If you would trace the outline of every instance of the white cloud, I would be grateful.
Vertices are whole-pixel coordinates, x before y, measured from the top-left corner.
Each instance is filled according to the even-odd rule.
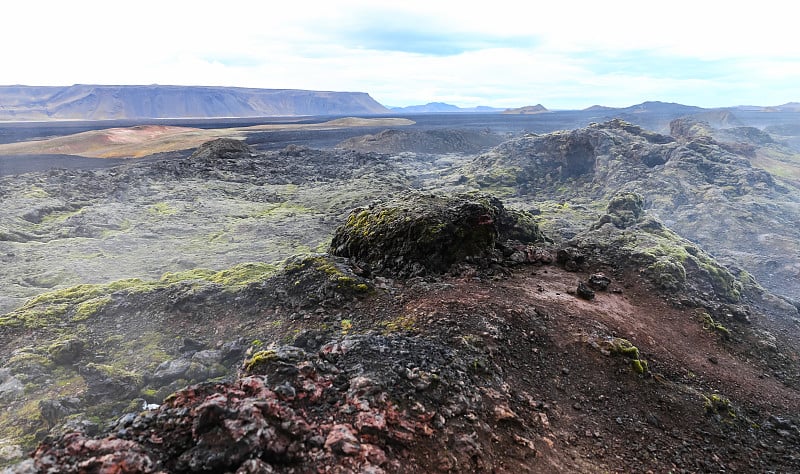
[[[5,25],[0,31],[1,84],[139,83],[193,84],[367,91],[384,104],[403,105],[438,100],[464,105],[516,106],[540,102],[549,107],[575,107],[595,104],[628,105],[645,100],[671,100],[708,106],[741,103],[770,103],[800,99],[800,49],[793,37],[795,19],[784,2],[762,0],[758,5],[674,0],[668,3],[572,1],[527,3],[503,0],[487,3],[419,1],[376,2],[362,0],[277,2],[231,0],[227,2],[144,0],[122,3],[76,0],[27,2],[4,6]]]

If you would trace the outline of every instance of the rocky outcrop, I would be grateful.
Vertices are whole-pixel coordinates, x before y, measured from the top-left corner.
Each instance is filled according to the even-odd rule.
[[[255,151],[242,140],[221,138],[209,141],[203,144],[194,151],[189,157],[190,160],[206,160],[208,161],[217,159],[221,160],[242,157],[250,157],[255,155]]]
[[[741,304],[744,292],[754,297],[764,291],[748,277],[738,278],[699,247],[671,231],[658,220],[646,214],[643,208],[643,197],[636,193],[626,192],[615,195],[609,202],[606,213],[594,225],[567,242],[567,258],[561,259],[564,265],[572,264],[572,269],[594,265],[599,263],[634,266],[657,287],[680,304],[681,301],[699,306],[710,305],[715,301],[725,304]],[[739,313],[747,313],[745,309],[739,309]]]
[[[506,209],[499,199],[485,195],[442,196],[412,193],[386,203],[376,203],[369,207],[352,210],[345,223],[336,230],[330,248],[331,254],[350,258],[360,266],[381,273],[389,271],[402,276],[417,276],[428,272],[439,273],[446,272],[455,264],[463,262],[491,261],[499,244],[509,239],[532,243],[542,238],[534,219],[529,213]]]
[[[743,141],[725,142],[706,124],[690,119],[672,121],[673,137],[649,132],[637,126],[618,120],[574,130],[541,135],[529,135],[511,140],[480,156],[463,168],[463,175],[481,190],[500,193],[522,203],[553,200],[564,204],[557,207],[543,206],[539,209],[547,215],[543,229],[554,238],[568,240],[598,216],[590,210],[596,202],[608,202],[619,192],[636,192],[643,197],[643,207],[677,233],[697,243],[754,274],[768,288],[791,298],[798,297],[795,282],[800,260],[793,257],[800,248],[790,242],[800,242],[800,234],[793,223],[799,219],[800,188],[790,180],[781,179],[750,162],[772,163],[775,156],[787,156],[774,170],[785,170],[792,166],[785,149],[776,148],[763,133],[751,130],[729,131]]]

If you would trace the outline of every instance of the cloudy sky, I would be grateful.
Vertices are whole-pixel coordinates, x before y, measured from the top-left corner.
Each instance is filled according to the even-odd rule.
[[[372,1],[213,1],[140,0],[128,2],[32,0],[3,4],[3,24],[0,28],[0,84],[67,85],[76,83],[213,85],[368,92],[383,105],[398,106],[440,101],[465,107],[479,105],[511,107],[541,103],[551,109],[582,108],[592,105],[627,106],[651,99],[710,107],[747,104],[774,105],[800,100],[800,42],[796,38],[798,19],[794,5],[785,1],[725,2],[671,0],[666,2],[628,1],[440,1],[436,0]]]

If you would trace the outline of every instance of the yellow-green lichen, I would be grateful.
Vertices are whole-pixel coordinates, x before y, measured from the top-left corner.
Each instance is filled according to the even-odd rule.
[[[348,334],[353,328],[353,324],[351,319],[343,319],[341,322],[341,330],[343,334]]]
[[[38,186],[33,185],[24,192],[23,195],[24,198],[33,199],[42,199],[46,198],[50,196],[44,189]]]
[[[179,211],[165,202],[158,202],[149,207],[147,210],[151,215],[162,216],[174,215]]]
[[[608,350],[613,355],[620,355],[629,359],[631,359],[631,366],[634,371],[639,374],[645,374],[648,370],[648,365],[647,361],[641,358],[639,349],[626,339],[620,338],[614,338],[610,340]]]
[[[704,408],[707,414],[712,415],[726,415],[731,418],[736,418],[736,411],[728,398],[717,394],[712,394],[708,396],[703,396],[704,402]]]
[[[271,362],[277,360],[277,353],[273,350],[262,350],[253,354],[249,359],[245,361],[244,366],[245,371],[250,373],[259,371],[259,370],[264,368]]]
[[[396,208],[382,209],[376,213],[366,210],[362,210],[357,213],[351,213],[348,217],[345,226],[355,232],[367,237],[374,235],[388,223],[399,217],[400,210]]]
[[[74,320],[77,321],[85,320],[95,314],[112,301],[111,296],[104,296],[87,300],[77,305],[75,312]]]
[[[159,282],[166,284],[176,283],[182,281],[201,280],[220,284],[226,286],[240,286],[266,279],[273,275],[278,271],[278,267],[275,265],[257,262],[250,262],[237,265],[228,269],[217,271],[202,269],[196,269],[179,272],[173,272],[164,274]]]
[[[381,325],[385,328],[384,333],[387,334],[393,333],[401,331],[410,331],[414,329],[415,324],[416,320],[414,317],[402,315],[387,321],[382,322]]]
[[[92,315],[110,301],[103,299],[115,291],[139,292],[153,288],[154,284],[135,279],[127,279],[105,284],[84,284],[43,293],[30,299],[21,307],[0,318],[0,326],[39,328],[62,322],[70,312],[80,320]],[[79,306],[84,303],[88,303],[83,308]]]
[[[115,365],[92,363],[85,364],[85,369],[96,371],[107,377],[117,379],[123,379],[137,385],[142,385],[142,375],[137,373]]]
[[[646,360],[638,359],[633,359],[632,362],[632,367],[635,372],[639,374],[643,374],[648,371],[648,364]]]
[[[270,204],[263,209],[255,213],[252,217],[260,218],[279,219],[293,216],[297,214],[304,214],[313,213],[314,210],[304,206],[287,202],[281,202],[283,203]]]
[[[732,336],[730,331],[726,327],[719,323],[715,321],[711,315],[704,311],[699,311],[698,315],[701,320],[704,329],[708,330],[712,330],[718,333],[725,340],[730,340]]]

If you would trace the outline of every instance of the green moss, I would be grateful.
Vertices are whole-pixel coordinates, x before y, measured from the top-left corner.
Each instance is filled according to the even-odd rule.
[[[68,304],[54,304],[43,308],[22,308],[11,312],[4,316],[0,317],[0,327],[6,326],[9,327],[18,327],[39,328],[58,323],[70,308]]]
[[[350,228],[355,232],[360,234],[366,237],[374,235],[381,228],[396,218],[400,213],[399,209],[395,208],[384,209],[376,213],[366,210],[361,210],[358,214],[352,213],[349,215],[345,225]]]
[[[107,377],[117,379],[125,379],[137,385],[142,385],[142,376],[139,374],[129,370],[127,370],[116,365],[89,363],[85,367],[91,370],[96,370]]]
[[[518,167],[505,167],[498,165],[494,165],[487,170],[483,170],[471,179],[482,191],[489,192],[494,195],[505,196],[516,194],[519,177],[524,171]]]
[[[196,269],[179,272],[171,272],[163,275],[160,282],[164,284],[170,284],[182,281],[201,280],[220,284],[226,286],[240,286],[266,279],[275,274],[279,270],[276,265],[254,262],[240,264],[225,270],[217,271],[202,269]]]
[[[721,324],[715,321],[711,315],[704,311],[700,311],[699,316],[703,325],[703,328],[707,330],[712,330],[718,333],[725,340],[730,340],[732,336],[731,332],[727,328]]]
[[[130,292],[145,291],[153,287],[153,283],[149,284],[137,279],[127,279],[105,284],[84,284],[44,293],[30,299],[21,307],[0,318],[0,326],[39,328],[58,323],[63,322],[70,312],[79,320],[86,319],[110,301],[106,299],[112,292],[124,290]],[[85,306],[81,307],[84,302]]]
[[[271,362],[277,360],[277,353],[273,350],[262,350],[253,354],[244,364],[245,371],[250,373],[259,371],[267,366]]]
[[[13,374],[24,373],[31,367],[37,366],[46,369],[52,369],[54,365],[50,359],[44,355],[33,352],[19,352],[6,361],[5,366],[11,369]]]
[[[317,270],[322,272],[331,277],[336,277],[345,276],[344,272],[338,269],[332,261],[323,256],[311,256],[286,264],[284,269],[288,272],[292,272],[306,269],[310,267],[314,267]]]
[[[671,291],[682,289],[686,281],[686,271],[684,266],[678,261],[673,260],[668,257],[659,257],[656,261],[647,267],[647,270],[653,279],[654,283],[663,289]]]
[[[329,235],[329,237],[322,241],[315,247],[311,253],[325,253],[329,249],[331,241],[331,237]]]
[[[632,362],[632,367],[634,371],[635,372],[639,374],[643,374],[648,371],[648,365],[646,360],[638,359],[633,359]]]
[[[104,296],[102,297],[94,298],[83,302],[77,305],[75,312],[75,316],[72,320],[79,321],[85,320],[87,319],[99,311],[113,300],[110,296]]]
[[[38,186],[33,185],[24,192],[23,195],[24,198],[35,199],[43,199],[51,196],[42,188]]]
[[[108,337],[104,339],[103,344],[105,346],[113,346],[118,345],[124,341],[125,341],[125,337],[121,335],[116,334]]]
[[[680,242],[663,241],[658,243],[655,247],[648,249],[657,257],[665,257],[674,262],[684,263],[690,258],[690,254],[687,250],[687,246],[683,245],[680,245]]]
[[[709,396],[703,396],[704,402],[704,407],[707,414],[712,415],[726,415],[731,418],[736,418],[736,412],[729,399],[717,394],[713,394]]]
[[[326,276],[327,280],[335,284],[335,289],[341,292],[353,293],[360,294],[369,293],[372,288],[362,280],[347,274],[336,266],[334,262],[325,256],[317,255],[286,261],[284,268],[287,273],[301,272],[310,268],[322,273]],[[299,285],[303,282],[296,280],[294,284]]]
[[[21,405],[14,406],[12,410],[6,409],[0,410],[0,439],[10,440],[20,445],[26,450],[30,450],[34,449],[38,438],[37,432],[46,430],[41,415],[39,407],[40,398],[29,400]]]
[[[79,209],[74,211],[58,212],[54,212],[43,216],[40,223],[42,224],[53,223],[62,223],[74,216],[78,215],[83,212],[83,209]]]
[[[347,334],[353,329],[353,325],[352,320],[348,319],[343,319],[341,322],[341,330],[343,334]]]
[[[639,349],[626,339],[620,338],[613,338],[611,342],[610,352],[615,355],[621,355],[628,358],[633,359],[639,359],[640,356]]]
[[[354,278],[347,276],[341,276],[336,278],[337,284],[337,289],[342,290],[349,290],[353,291],[357,293],[367,293],[370,289],[368,285],[364,283],[359,283],[359,281]]]
[[[714,288],[716,295],[730,302],[737,302],[741,300],[742,285],[729,271],[710,261],[698,261],[700,267],[708,276]]]
[[[306,214],[314,212],[314,210],[304,206],[287,202],[280,203],[269,205],[262,210],[254,214],[253,217],[260,218],[278,219],[292,216],[296,214]]]
[[[401,315],[388,321],[381,322],[381,324],[385,329],[383,334],[388,334],[397,332],[402,331],[410,331],[414,329],[416,321],[414,317]]]
[[[148,400],[152,400],[157,397],[156,396],[158,392],[159,391],[153,388],[143,388],[140,392],[140,393],[144,399]]]
[[[147,212],[152,215],[159,216],[165,216],[177,214],[178,210],[172,207],[166,202],[160,202],[150,206],[147,210]]]
[[[177,272],[170,272],[166,273],[161,277],[160,282],[166,284],[170,284],[184,281],[199,280],[210,281],[216,273],[214,270],[202,269],[194,269]]]
[[[62,378],[57,379],[55,383],[55,387],[62,389],[78,385],[84,385],[84,380],[82,376],[76,374],[70,377]]]
[[[631,359],[631,366],[634,371],[639,374],[645,374],[648,370],[648,365],[647,361],[641,358],[639,349],[626,339],[620,338],[613,338],[610,342],[609,352],[613,355],[620,355],[629,359]]]

